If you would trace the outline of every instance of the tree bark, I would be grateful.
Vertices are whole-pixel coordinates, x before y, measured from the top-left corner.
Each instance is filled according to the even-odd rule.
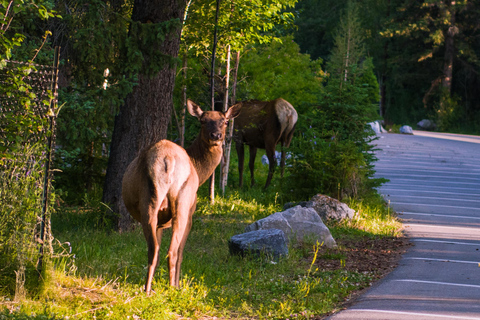
[[[109,205],[113,211],[119,214],[117,222],[118,230],[123,231],[130,229],[133,221],[125,207],[121,195],[123,174],[129,164],[135,157],[141,149],[159,140],[166,138],[168,125],[170,120],[173,107],[173,90],[175,82],[175,65],[167,65],[153,76],[147,76],[141,72],[138,76],[138,84],[128,96],[116,117],[104,187],[103,201]],[[166,0],[135,0],[132,16],[132,20],[141,23],[159,23],[176,19],[183,20],[186,1]],[[178,57],[180,40],[181,24],[167,35],[164,42],[158,44],[155,50],[172,57]],[[148,69],[150,57],[144,52],[143,70]]]
[[[210,89],[211,99],[211,110],[215,110],[215,93],[214,78],[215,62],[217,42],[218,21],[219,15],[219,10],[220,0],[216,0],[216,13],[215,20],[214,35],[212,52],[211,69],[211,85]],[[215,197],[215,189],[214,191],[215,183],[215,170],[210,179],[209,191],[210,199],[210,203],[214,205]]]
[[[443,87],[450,95],[451,91],[453,72],[453,62],[455,54],[455,43],[454,39],[456,34],[458,33],[458,29],[455,25],[455,9],[447,4],[447,6],[450,10],[450,24],[448,30],[444,33],[445,37],[445,43],[444,66],[442,84]]]
[[[384,40],[385,42],[383,48],[383,65],[381,69],[380,84],[380,106],[379,108],[380,116],[384,119],[385,123],[389,123],[387,112],[387,101],[386,97],[387,93],[387,76],[388,72],[389,52],[389,40]],[[390,19],[391,1],[387,0],[386,19]]]
[[[445,41],[445,48],[443,70],[442,74],[433,81],[429,89],[424,96],[422,101],[426,109],[429,97],[435,92],[434,90],[441,85],[443,92],[449,96],[451,95],[451,91],[453,74],[453,64],[455,56],[455,37],[458,32],[458,29],[455,24],[456,10],[453,3],[449,1],[445,1],[442,8],[443,8],[442,16],[450,19],[448,29],[443,32]],[[443,108],[444,101],[442,96],[440,103],[440,107]]]
[[[225,189],[227,184],[230,158],[231,140],[229,140],[229,130],[232,125],[234,119],[230,119],[228,128],[227,133],[227,137],[224,142],[224,148],[222,160],[220,164],[220,188],[222,192],[222,195],[225,195]],[[229,105],[229,90],[230,68],[230,45],[228,45],[227,54],[226,72],[225,83],[225,90],[224,101],[223,112],[227,112]]]
[[[187,79],[187,56],[186,52],[183,58],[183,66],[182,71],[184,79],[183,92],[183,105],[181,110],[180,121],[180,144],[183,148],[184,147],[185,137],[185,121],[187,102],[187,87],[186,83]]]

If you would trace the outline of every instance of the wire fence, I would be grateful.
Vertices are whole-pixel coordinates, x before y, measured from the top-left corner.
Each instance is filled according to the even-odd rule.
[[[7,292],[14,294],[17,301],[28,293],[24,283],[37,283],[26,278],[37,273],[41,282],[45,265],[46,256],[52,253],[52,236],[50,226],[51,202],[50,195],[52,176],[51,166],[55,145],[55,134],[57,111],[57,86],[59,51],[56,47],[53,65],[42,65],[13,61],[0,61],[0,208],[0,282],[4,284]]]

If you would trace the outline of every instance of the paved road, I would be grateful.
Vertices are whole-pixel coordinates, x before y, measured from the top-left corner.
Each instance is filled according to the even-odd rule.
[[[366,292],[349,308],[330,317],[332,320],[355,319],[421,320],[444,319],[480,319],[480,137],[422,132],[414,131],[414,135],[382,134],[377,142],[378,147],[382,149],[377,152],[379,160],[376,164],[377,176],[388,178],[390,182],[381,187],[380,191],[390,203],[391,207],[398,212],[403,220],[406,234],[414,244],[402,258],[397,268],[385,278]]]

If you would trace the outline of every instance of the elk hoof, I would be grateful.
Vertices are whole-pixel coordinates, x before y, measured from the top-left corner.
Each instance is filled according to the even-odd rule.
[[[156,294],[155,290],[151,289],[151,290],[147,292],[146,290],[146,295],[149,296],[153,294]]]

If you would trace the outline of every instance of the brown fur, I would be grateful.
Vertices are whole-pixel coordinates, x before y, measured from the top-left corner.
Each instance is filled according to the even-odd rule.
[[[162,140],[145,149],[130,163],[123,177],[122,190],[123,200],[132,217],[141,223],[148,248],[148,270],[145,287],[146,294],[151,293],[151,285],[158,261],[158,255],[163,229],[172,227],[172,238],[168,254],[169,279],[172,286],[178,287],[181,263],[183,258],[183,251],[192,222],[192,216],[196,207],[197,194],[198,187],[209,178],[219,163],[222,156],[222,145],[228,120],[237,116],[241,106],[233,106],[225,113],[213,111],[202,111],[198,105],[189,100],[187,106],[190,114],[198,118],[202,124],[199,135],[187,150],[168,140]]]
[[[281,166],[283,176],[285,161],[285,151],[283,147],[289,147],[298,117],[297,112],[290,103],[280,98],[272,101],[258,101],[254,100],[241,102],[236,105],[242,106],[242,111],[235,121],[234,125],[235,129],[234,139],[236,144],[239,166],[239,185],[243,186],[244,150],[244,144],[249,146],[250,154],[250,158],[249,165],[251,177],[251,185],[253,186],[255,182],[254,177],[254,164],[257,148],[265,149],[269,162],[269,171],[266,183],[265,188],[269,186],[276,166],[275,151],[276,145],[280,143],[282,147]]]

